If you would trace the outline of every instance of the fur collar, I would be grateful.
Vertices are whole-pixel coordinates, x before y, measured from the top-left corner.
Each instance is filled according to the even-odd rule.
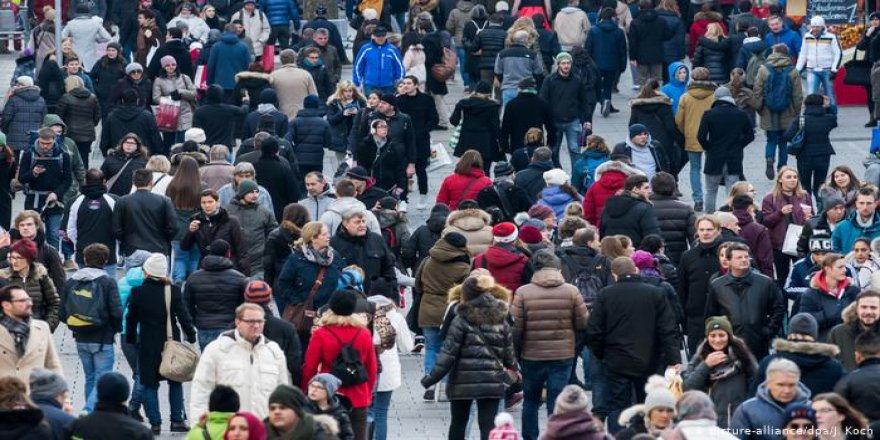
[[[630,101],[631,106],[643,105],[654,104],[662,104],[671,105],[672,103],[670,98],[664,95],[659,95],[649,98],[635,98]]]
[[[735,337],[730,338],[729,347],[733,350],[734,354],[742,364],[742,368],[746,375],[750,377],[756,373],[758,369],[758,364],[756,359],[742,339],[734,336]],[[704,339],[698,346],[694,355],[695,358],[701,358],[708,341]]]
[[[489,289],[489,293],[496,299],[505,303],[505,304],[509,304],[511,300],[511,293],[509,289],[499,284],[496,284]],[[461,284],[457,284],[448,291],[448,303],[458,302],[461,298]]]
[[[466,209],[462,210],[458,210],[451,212],[447,218],[446,223],[447,226],[455,225],[460,220],[467,218],[476,218],[482,220],[487,225],[491,224],[491,218],[488,213],[480,209]]]
[[[626,175],[627,177],[638,174],[645,175],[642,171],[617,160],[609,160],[597,167],[596,174],[596,180],[598,181],[605,172],[610,171],[617,171]]]
[[[235,79],[237,82],[242,80],[249,79],[257,79],[264,80],[268,82],[270,79],[270,74],[265,73],[261,72],[253,72],[245,71],[239,73],[235,75]]]
[[[366,328],[368,324],[368,317],[362,314],[357,313],[347,316],[337,315],[327,308],[320,316],[318,325],[322,327],[331,326],[340,326],[359,327]]]
[[[819,355],[829,357],[834,357],[840,353],[840,349],[835,345],[826,343],[799,341],[790,341],[780,338],[773,341],[773,347],[778,353],[779,351],[809,355]]]
[[[35,261],[32,265],[28,275],[28,279],[39,279],[48,276],[48,271],[43,264]],[[11,266],[6,268],[0,269],[0,278],[8,280],[12,279],[14,277],[19,277],[19,275],[14,273]],[[27,279],[23,280],[26,284]]]
[[[458,305],[457,313],[473,325],[499,325],[505,322],[508,312],[507,304],[500,301],[488,295],[481,295],[474,300]]]

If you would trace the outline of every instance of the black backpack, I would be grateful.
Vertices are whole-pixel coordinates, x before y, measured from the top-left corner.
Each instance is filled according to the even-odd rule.
[[[581,267],[569,257],[562,257],[563,261],[574,275],[572,279],[568,282],[576,287],[580,293],[588,309],[591,310],[600,290],[606,285],[595,272],[596,258],[594,257],[586,267]]]
[[[108,322],[109,316],[106,295],[97,279],[88,280],[71,280],[70,288],[64,303],[66,314],[66,323],[72,331],[92,330],[102,327]]]
[[[333,332],[328,329],[328,332],[343,346],[331,364],[330,369],[330,373],[339,378],[343,387],[357,385],[368,381],[368,376],[366,368],[361,360],[359,351],[352,345],[363,329],[358,329],[357,333],[348,344],[343,343],[341,339]]]

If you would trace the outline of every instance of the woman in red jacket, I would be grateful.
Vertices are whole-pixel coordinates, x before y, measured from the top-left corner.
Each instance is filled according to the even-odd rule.
[[[693,58],[699,38],[705,35],[710,23],[717,23],[722,27],[724,35],[728,34],[727,26],[724,22],[722,14],[713,10],[712,2],[708,2],[703,4],[701,11],[695,14],[694,21],[689,29],[688,38],[688,56]]]
[[[634,174],[639,174],[641,172],[619,160],[611,160],[599,166],[596,170],[596,180],[594,184],[590,186],[584,198],[583,205],[584,218],[593,225],[598,228],[600,224],[601,214],[607,199],[623,189],[626,178]]]
[[[436,203],[443,203],[449,206],[450,210],[454,211],[462,200],[475,200],[477,195],[482,188],[492,186],[492,181],[485,174],[483,170],[483,159],[479,152],[475,150],[467,150],[461,157],[455,166],[454,173],[446,177],[442,183],[437,196]]]
[[[336,393],[347,397],[351,403],[350,417],[356,440],[367,440],[367,411],[371,403],[372,394],[377,378],[377,361],[371,332],[367,327],[367,318],[361,314],[354,314],[359,294],[352,290],[336,290],[329,300],[329,310],[323,313],[319,321],[319,326],[312,335],[305,356],[302,375],[302,389],[307,389],[313,377],[319,373],[330,373],[336,375],[343,383]],[[348,344],[358,351],[363,369],[358,373],[365,374],[365,378],[346,377],[333,367],[334,362]]]

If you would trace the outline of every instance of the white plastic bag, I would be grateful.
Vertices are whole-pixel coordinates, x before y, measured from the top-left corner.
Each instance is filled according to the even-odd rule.
[[[427,171],[433,171],[452,164],[452,159],[450,153],[442,143],[435,143],[431,145],[431,152],[429,164],[427,167]]]
[[[792,224],[790,223],[787,228],[781,252],[784,254],[796,257],[798,256],[797,243],[801,235],[803,229],[803,225]]]

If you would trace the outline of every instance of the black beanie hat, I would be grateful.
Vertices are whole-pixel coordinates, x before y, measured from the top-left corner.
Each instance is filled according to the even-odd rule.
[[[208,411],[213,412],[230,412],[228,413],[238,412],[240,408],[240,398],[237,392],[231,387],[224,385],[216,385],[209,395]]]
[[[217,256],[221,256],[225,257],[228,253],[230,249],[230,244],[226,241],[222,239],[216,239],[209,244],[208,251],[209,255]]]
[[[293,410],[298,416],[302,417],[304,413],[303,410],[308,401],[307,397],[298,389],[291,386],[282,384],[275,388],[275,390],[269,395],[269,404],[276,403],[284,406]]]
[[[273,136],[270,136],[262,141],[260,148],[260,150],[263,156],[273,156],[277,154],[280,150],[280,145],[277,138]]]
[[[464,248],[467,244],[467,240],[465,236],[460,233],[456,232],[449,232],[444,236],[444,240],[451,245],[458,248]]]
[[[338,316],[349,316],[353,314],[355,310],[357,302],[357,293],[349,289],[340,289],[342,290],[337,290],[332,294],[328,304],[331,311]]]
[[[130,393],[130,386],[127,378],[120,373],[112,371],[102,374],[96,384],[98,402],[113,403],[117,404],[124,403],[128,400]]]

